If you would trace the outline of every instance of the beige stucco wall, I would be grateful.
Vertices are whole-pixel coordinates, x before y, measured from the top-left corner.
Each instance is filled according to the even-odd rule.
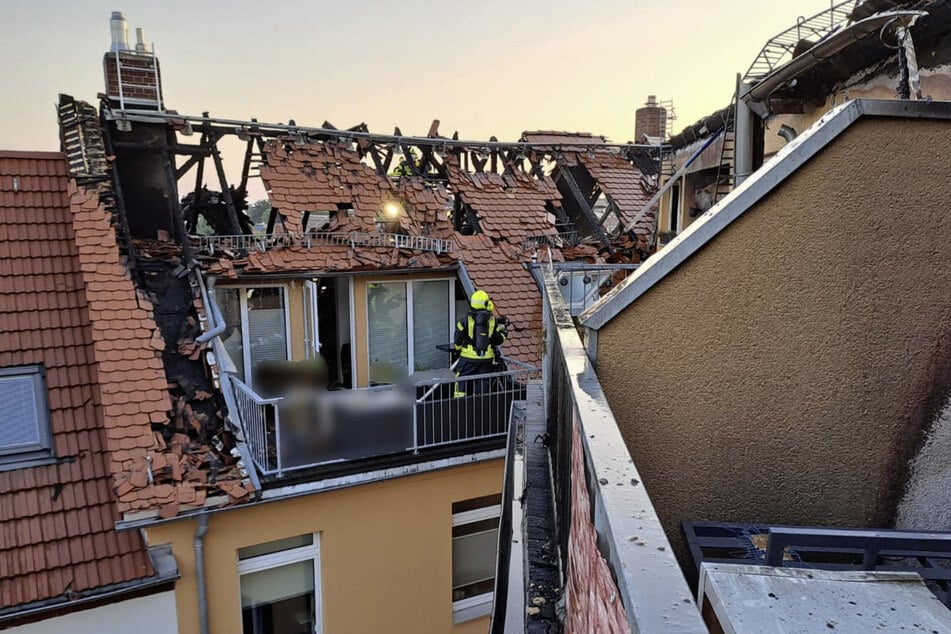
[[[307,533],[319,532],[323,623],[325,633],[472,633],[488,631],[488,617],[455,626],[452,620],[451,581],[451,523],[453,502],[498,493],[502,485],[503,461],[496,460],[225,512],[211,517],[205,543],[210,622],[212,634],[239,634],[242,629],[236,549]],[[198,633],[197,592],[193,544],[196,521],[178,521],[147,530],[149,545],[171,543],[182,577],[175,586],[180,634]]]
[[[680,541],[679,521],[693,519],[849,526],[878,525],[891,522],[909,460],[922,439],[921,429],[934,419],[950,386],[938,386],[951,363],[951,167],[951,124],[928,120],[862,119],[765,198],[610,322],[599,332],[598,373],[623,434],[672,540]]]

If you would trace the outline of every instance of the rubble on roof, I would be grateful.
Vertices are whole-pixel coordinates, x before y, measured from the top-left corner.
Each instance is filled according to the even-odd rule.
[[[261,176],[270,193],[271,203],[280,215],[284,230],[288,232],[304,231],[303,217],[310,212],[327,211],[331,213],[328,230],[333,232],[376,231],[380,223],[389,219],[384,216],[384,205],[390,200],[402,207],[409,205],[394,223],[402,233],[448,238],[452,230],[444,216],[432,213],[416,214],[412,206],[427,199],[426,188],[419,182],[397,191],[388,179],[361,161],[358,152],[344,142],[316,141],[301,144],[289,139],[276,139],[268,142],[263,151],[266,162],[261,169]]]
[[[225,493],[234,501],[232,482],[242,483],[241,473],[221,439],[219,448],[213,445],[223,426],[202,421],[190,401],[205,399],[184,384],[172,359],[181,355],[198,360],[204,349],[193,340],[201,332],[193,318],[181,322],[173,333],[161,332],[155,320],[152,301],[134,286],[121,259],[108,212],[100,205],[98,194],[70,186],[70,201],[74,230],[87,298],[102,395],[102,405],[119,510],[125,512],[182,506],[202,506],[207,496]],[[150,254],[140,241],[137,250],[146,259],[160,251],[154,248]]]
[[[68,205],[87,299],[102,402],[105,431],[118,507],[122,513],[160,509],[167,515],[182,508],[203,506],[210,497],[218,504],[249,499],[253,487],[232,452],[235,444],[220,412],[219,395],[213,393],[205,347],[196,343],[203,309],[196,289],[189,289],[169,307],[166,300],[174,284],[165,283],[160,292],[154,282],[171,277],[184,283],[180,274],[187,271],[181,260],[181,247],[170,242],[134,241],[124,232],[125,222],[112,190],[110,161],[89,161],[87,157],[104,156],[104,141],[92,108],[83,102],[61,97],[61,134],[65,140],[80,138],[81,142],[64,142],[70,180]],[[170,308],[179,311],[172,320]]]
[[[573,223],[583,235],[597,239],[606,250],[623,249],[632,254],[623,261],[638,262],[646,256],[656,221],[656,206],[641,216],[631,233],[621,231],[648,203],[656,190],[655,173],[646,173],[641,168],[643,160],[633,161],[626,150],[603,146],[605,139],[585,133],[545,132],[522,132],[521,141],[551,144],[534,148],[553,157],[550,174],[563,198],[563,205]],[[600,216],[595,214],[592,206],[602,194],[607,197],[608,215],[619,229],[608,233]]]
[[[546,176],[534,178],[522,172],[515,171],[504,174],[490,172],[474,173],[465,172],[452,162],[448,163],[449,183],[477,216],[480,231],[493,240],[521,245],[528,237],[557,234],[553,210],[560,205],[561,196],[551,179]]]

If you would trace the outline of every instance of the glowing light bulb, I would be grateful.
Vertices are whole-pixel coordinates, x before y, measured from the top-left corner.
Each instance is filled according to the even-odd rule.
[[[386,202],[383,207],[383,212],[385,217],[391,220],[395,220],[401,215],[402,211],[402,206],[398,202],[390,200]]]

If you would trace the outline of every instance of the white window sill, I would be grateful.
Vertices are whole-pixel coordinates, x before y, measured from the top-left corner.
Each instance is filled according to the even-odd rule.
[[[453,602],[453,623],[458,624],[474,620],[491,614],[493,602],[493,593],[489,592],[484,594]]]

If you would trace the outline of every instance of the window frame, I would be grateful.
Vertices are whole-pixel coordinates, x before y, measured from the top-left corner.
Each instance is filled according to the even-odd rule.
[[[681,229],[681,213],[683,192],[685,181],[680,179],[671,187],[669,204],[668,223],[668,229],[670,233],[678,234]]]
[[[320,561],[320,533],[311,533],[313,540],[312,544],[301,546],[295,548],[254,556],[243,559],[236,552],[237,562],[238,594],[240,598],[242,576],[264,571],[288,565],[309,561],[313,561],[314,577],[314,634],[319,634],[323,633],[322,614],[322,603]],[[243,609],[239,601],[239,623],[243,617]]]
[[[494,600],[494,590],[482,594],[452,601],[453,623],[458,624],[478,619],[491,614]],[[452,528],[489,520],[500,520],[502,507],[500,503],[451,514],[452,516]],[[498,564],[498,546],[496,546],[496,569]],[[456,538],[452,537],[450,542],[454,542]]]
[[[407,376],[412,376],[415,372],[415,331],[413,298],[413,287],[415,283],[432,282],[445,282],[449,287],[447,306],[449,318],[448,323],[447,343],[452,343],[455,325],[455,301],[456,279],[449,277],[430,277],[407,279],[392,279],[373,277],[366,280],[364,286],[364,300],[365,304],[364,317],[366,337],[365,352],[364,356],[367,364],[367,379],[369,383],[371,362],[369,304],[369,292],[371,284],[399,283],[406,285],[407,344]]]
[[[45,368],[42,364],[0,367],[0,378],[13,377],[31,378],[35,402],[37,435],[40,441],[35,444],[13,447],[0,446],[0,471],[35,466],[55,462],[54,447]]]
[[[248,310],[247,290],[257,288],[279,288],[282,294],[282,301],[284,312],[284,320],[286,351],[286,359],[289,361],[293,360],[292,352],[293,348],[293,334],[290,321],[290,283],[281,283],[256,282],[244,284],[218,285],[215,290],[237,290],[238,294],[240,315],[243,371],[242,381],[253,389],[252,377],[250,341],[248,323]]]

